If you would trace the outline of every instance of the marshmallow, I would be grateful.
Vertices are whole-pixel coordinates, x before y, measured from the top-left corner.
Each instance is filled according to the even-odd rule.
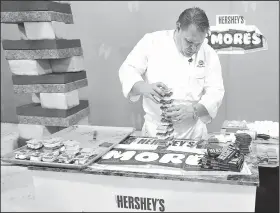
[[[42,108],[55,109],[69,109],[79,105],[80,101],[79,100],[79,95],[78,90],[73,90],[73,91],[66,93],[40,93],[40,97],[41,103]]]
[[[74,56],[72,57],[60,59],[56,59],[50,60],[52,69],[52,72],[74,72],[81,71],[85,70],[84,63],[84,61],[83,56]]]
[[[49,60],[43,59],[40,59],[36,60],[8,60],[8,62],[11,72],[16,75],[42,75],[47,74],[52,72]]]
[[[52,21],[54,22],[26,22],[17,25],[20,32],[21,38],[21,39],[26,40],[34,40],[53,39],[64,39],[69,38],[68,34],[67,36],[68,30],[64,29],[68,26],[64,23],[62,22],[58,22]]]
[[[32,93],[32,97],[30,98],[32,98],[32,102],[35,103],[40,103],[40,93]]]
[[[60,127],[47,127],[42,125],[28,124],[18,124],[19,136],[20,138],[29,140],[32,139],[41,139],[45,136],[48,136],[60,130]]]

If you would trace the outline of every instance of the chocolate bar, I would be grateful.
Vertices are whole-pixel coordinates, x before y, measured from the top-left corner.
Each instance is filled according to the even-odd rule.
[[[222,149],[220,148],[217,149],[209,148],[208,147],[207,152],[210,157],[217,157],[222,153]]]
[[[232,166],[237,167],[237,166],[242,164],[244,160],[244,155],[240,155],[240,157],[231,159],[228,163],[228,164]]]
[[[217,158],[218,161],[226,162],[234,156],[237,152],[237,151],[234,146],[229,145],[229,146],[223,148],[222,152]]]
[[[240,172],[242,170],[244,163],[244,159],[241,159],[239,163],[235,165],[230,165],[230,166],[229,170],[232,171]]]
[[[231,167],[227,164],[220,164],[218,165],[214,165],[212,166],[218,167],[224,170],[229,170],[230,168]]]
[[[207,165],[212,165],[210,166],[218,165],[217,161],[216,160],[205,157],[201,159],[201,163]]]
[[[236,150],[227,150],[227,152],[226,152],[221,155],[220,155],[217,157],[218,161],[226,162],[234,156],[236,152],[234,151]]]
[[[213,170],[224,171],[228,171],[225,169],[221,168],[217,166],[213,166]]]

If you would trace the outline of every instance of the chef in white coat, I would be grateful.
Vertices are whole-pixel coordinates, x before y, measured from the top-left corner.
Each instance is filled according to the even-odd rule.
[[[162,113],[159,102],[168,88],[173,90],[173,96],[174,102],[168,109],[165,115],[172,119],[174,127],[174,137],[182,139],[204,139],[207,134],[206,124],[210,123],[216,116],[224,95],[224,88],[220,62],[217,54],[214,49],[207,44],[206,35],[210,28],[208,19],[204,11],[199,8],[195,7],[187,9],[181,13],[177,22],[175,30],[171,30],[159,31],[145,34],[129,54],[119,70],[119,76],[122,86],[124,96],[133,102],[139,101],[140,96],[143,96],[143,108],[145,112],[145,121],[142,130],[143,135],[152,137],[156,137],[156,128],[161,125]]]

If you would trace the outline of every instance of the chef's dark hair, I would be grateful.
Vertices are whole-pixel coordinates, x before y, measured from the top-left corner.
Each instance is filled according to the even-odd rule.
[[[201,9],[197,7],[192,7],[194,8],[189,8],[185,10],[181,13],[177,22],[177,27],[184,28],[188,27],[189,25],[193,24],[198,27],[199,30],[203,32],[208,32],[208,31],[210,27],[208,18],[205,12]]]

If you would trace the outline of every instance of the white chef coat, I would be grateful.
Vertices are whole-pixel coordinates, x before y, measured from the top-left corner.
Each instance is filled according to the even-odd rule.
[[[187,104],[200,103],[208,110],[209,116],[203,117],[195,121],[191,118],[185,119],[179,124],[174,123],[174,134],[175,138],[186,139],[199,139],[204,138],[207,134],[206,124],[210,122],[215,117],[220,106],[224,95],[224,88],[220,62],[217,54],[213,48],[209,46],[205,40],[198,53],[192,56],[193,61],[189,62],[189,58],[185,57],[178,51],[173,38],[174,30],[167,30],[148,33],[141,39],[130,53],[120,68],[119,72],[119,76],[122,86],[124,96],[133,102],[139,101],[140,96],[131,94],[131,90],[135,83],[139,81],[145,81],[148,83],[162,82],[173,90],[174,105],[180,103]],[[143,108],[145,112],[145,120],[142,131],[145,136],[155,137],[157,132],[156,129],[160,125],[161,115],[160,105],[147,98],[143,97]]]

